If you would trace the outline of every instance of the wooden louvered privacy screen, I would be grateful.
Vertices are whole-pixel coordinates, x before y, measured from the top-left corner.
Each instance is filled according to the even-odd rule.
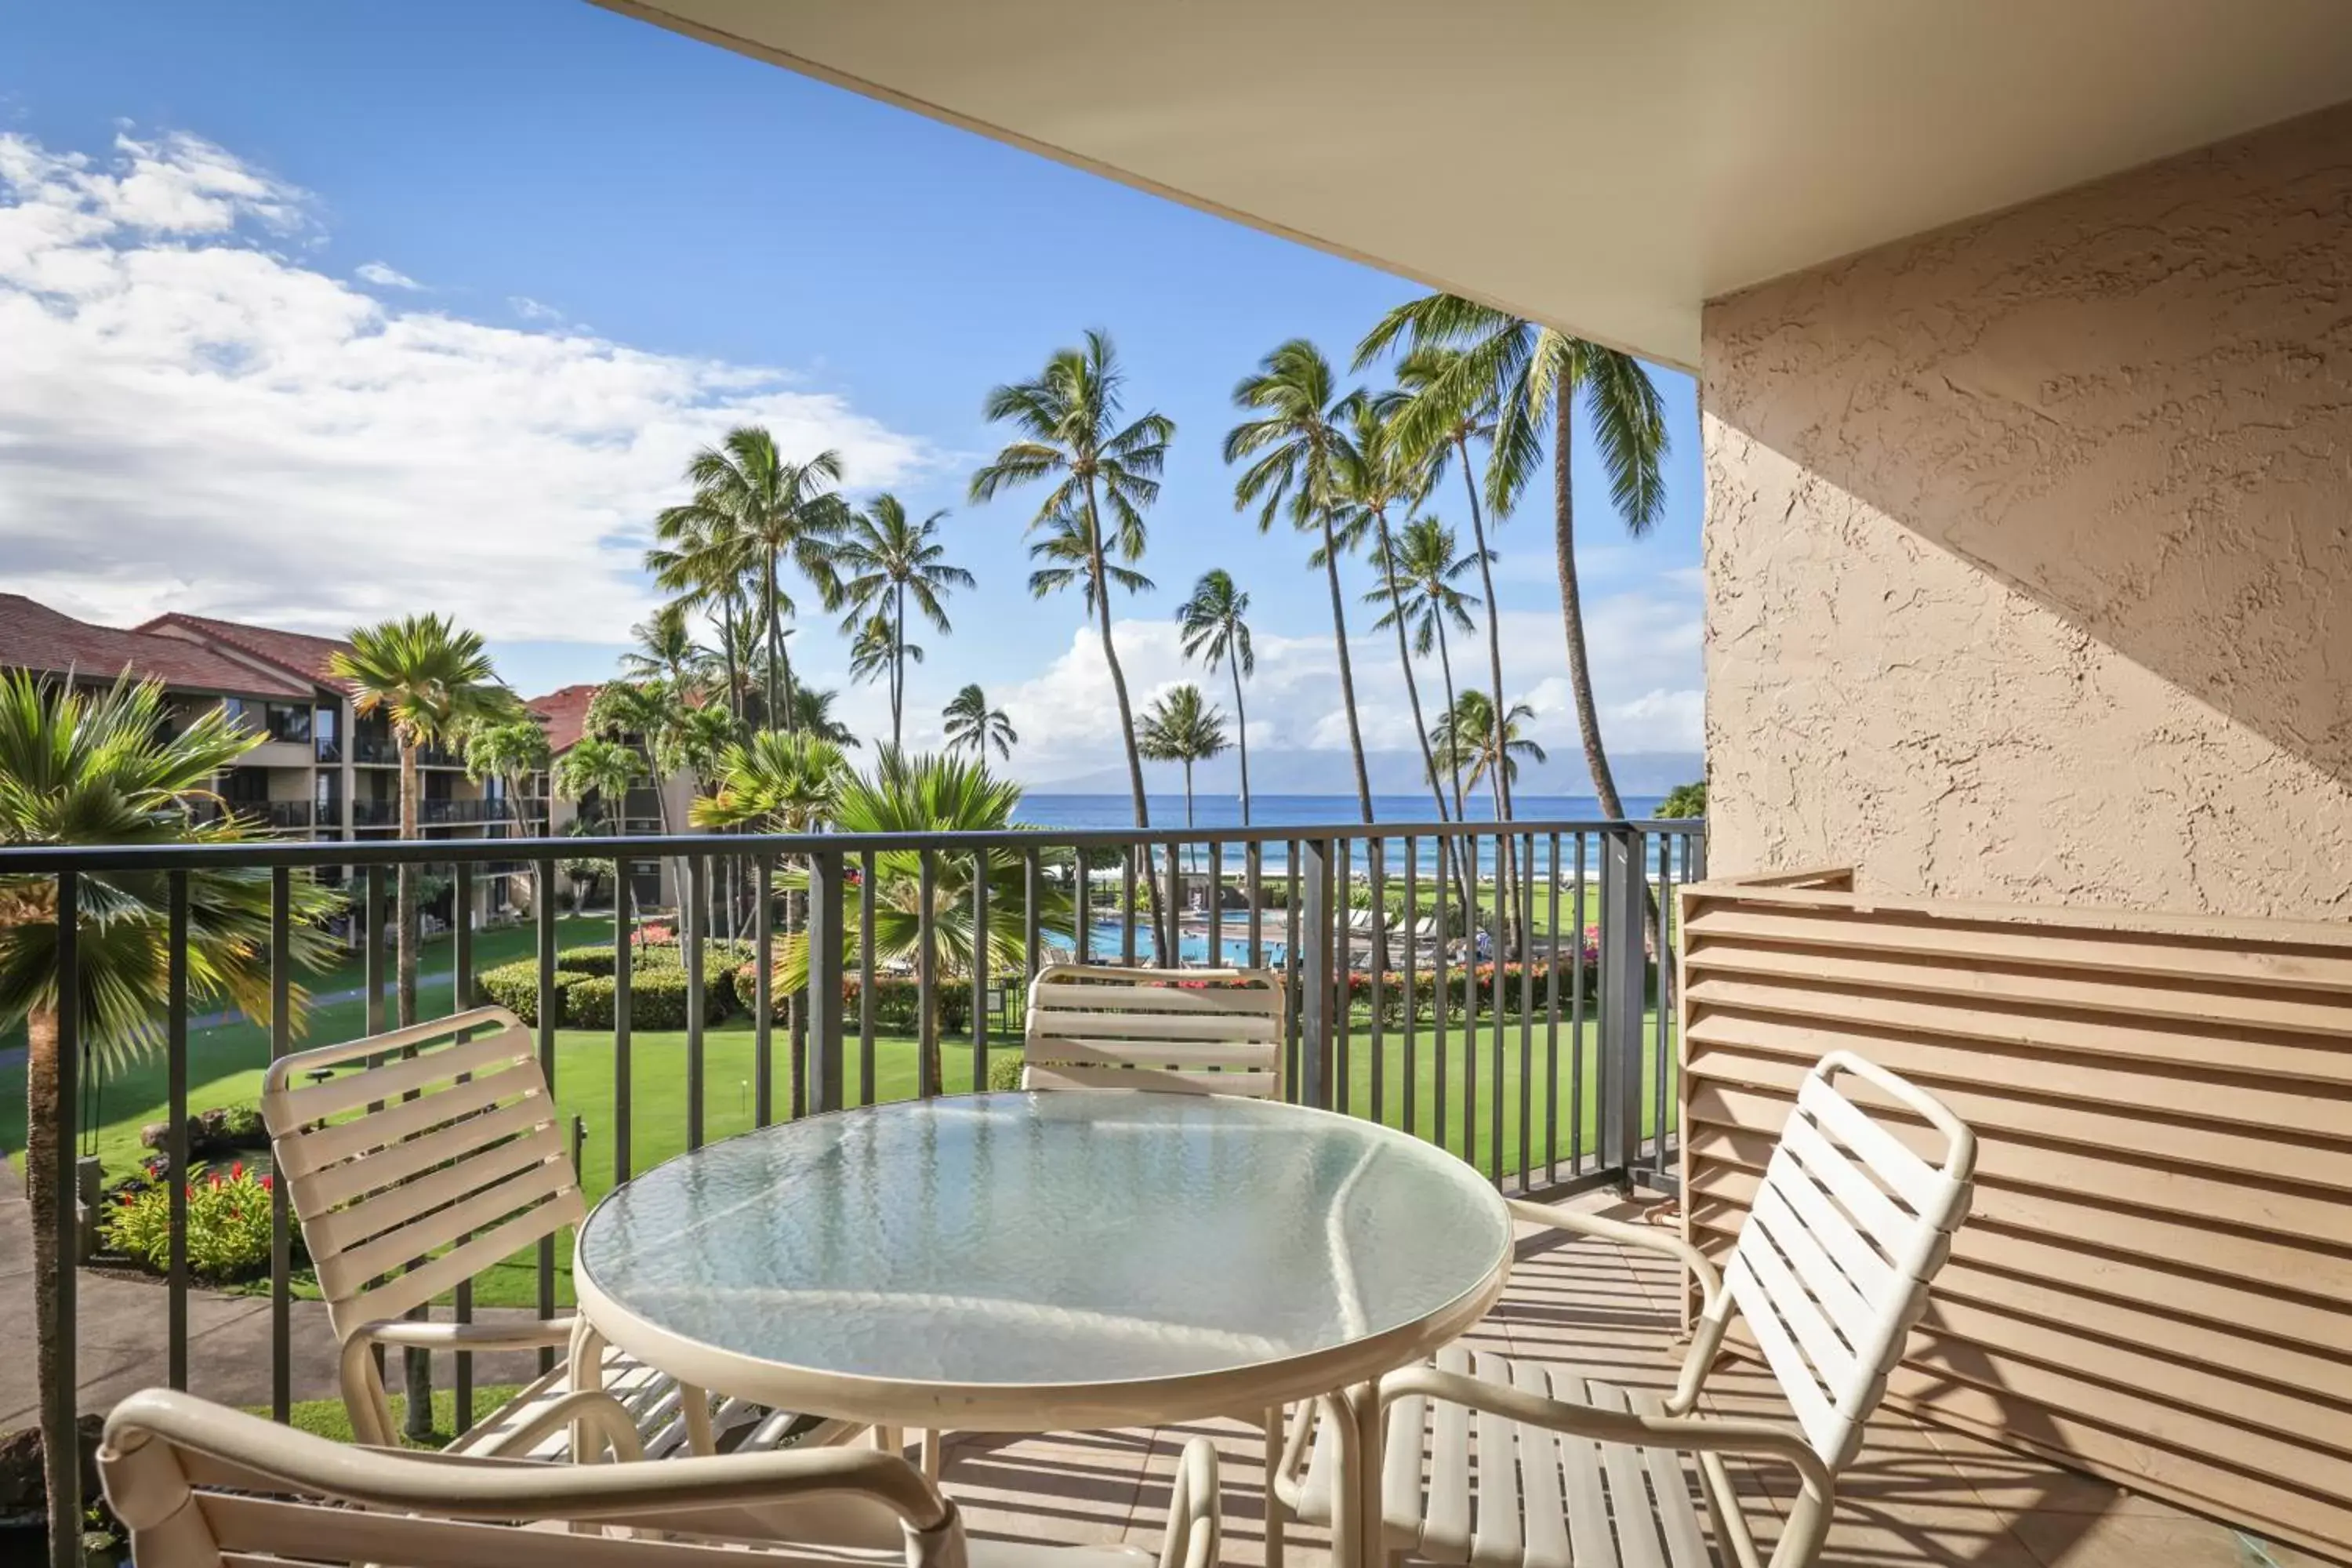
[[[1759,883],[1706,882],[1681,892],[1685,1224],[1691,1239],[1715,1257],[1727,1253],[1808,1064],[1842,1047],[1907,1077],[1950,1106],[1981,1140],[1973,1205],[1888,1393],[1923,1416],[2352,1561],[2352,927],[1857,897],[1844,872]],[[1894,1111],[1857,1084],[1858,1101]]]

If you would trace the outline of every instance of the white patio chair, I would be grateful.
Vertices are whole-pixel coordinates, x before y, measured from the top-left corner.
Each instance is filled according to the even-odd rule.
[[[853,1430],[839,1424],[797,1424],[792,1416],[730,1402],[714,1414],[709,1397],[605,1345],[573,1317],[445,1323],[404,1317],[509,1256],[585,1218],[579,1182],[530,1030],[509,1010],[488,1006],[401,1030],[292,1054],[270,1064],[261,1100],[278,1179],[285,1181],[340,1347],[341,1390],[358,1441],[385,1446],[397,1442],[374,1349],[492,1352],[564,1347],[567,1360],[457,1438],[450,1451],[559,1458],[570,1453],[572,1423],[608,1398],[621,1402],[645,1456],[713,1451],[718,1428],[750,1424],[746,1444],[770,1447],[792,1435],[803,1445],[843,1441]]]
[[[855,1447],[735,1454],[662,1464],[586,1467],[364,1448],[335,1443],[182,1394],[148,1390],[122,1401],[109,1417],[98,1462],[108,1502],[131,1531],[132,1554],[142,1568],[227,1568],[292,1561],[318,1564],[400,1563],[404,1568],[706,1568],[781,1563],[943,1568],[1213,1568],[1222,1546],[1215,1453],[1205,1438],[1188,1444],[1174,1477],[1170,1524],[1158,1554],[1123,1546],[1052,1547],[966,1540],[956,1507],[898,1458]]]
[[[1520,1201],[1510,1205],[1520,1218],[1675,1258],[1699,1280],[1704,1302],[1675,1390],[1665,1398],[1591,1379],[1576,1367],[1450,1346],[1433,1362],[1384,1378],[1382,1512],[1391,1552],[1486,1568],[1586,1568],[1639,1563],[1682,1568],[1724,1561],[1758,1568],[1759,1558],[1721,1456],[1735,1452],[1780,1460],[1797,1470],[1800,1490],[1771,1558],[1772,1568],[1800,1568],[1814,1560],[1828,1527],[1838,1474],[1852,1463],[1969,1205],[1976,1144],[1971,1131],[1934,1098],[1885,1069],[1839,1050],[1809,1071],[1722,1278],[1692,1246],[1662,1230]],[[1798,1425],[1697,1415],[1696,1405],[1735,1311],[1746,1321]],[[1277,1493],[1303,1519],[1329,1521],[1337,1443],[1330,1423],[1304,1409],[1291,1427]],[[1871,1085],[1928,1125],[1944,1145],[1939,1163],[1930,1163],[1837,1088],[1846,1075]],[[1698,1489],[1716,1524],[1711,1552],[1679,1453],[1696,1455]],[[1302,1479],[1296,1473],[1312,1427],[1312,1453]]]
[[[1221,968],[1175,970],[1063,963],[1043,968],[1029,989],[1022,1087],[1034,1089],[1134,1089],[1278,1099],[1286,999],[1279,975],[1272,970]]]

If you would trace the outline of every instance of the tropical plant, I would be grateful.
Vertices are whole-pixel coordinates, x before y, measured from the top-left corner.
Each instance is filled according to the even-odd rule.
[[[586,734],[556,758],[551,777],[553,789],[562,798],[585,805],[593,798],[601,818],[617,836],[627,836],[625,805],[628,790],[646,771],[644,759],[635,745]]]
[[[893,747],[903,743],[903,705],[908,649],[904,641],[909,602],[943,636],[952,630],[942,602],[953,589],[973,587],[975,580],[969,571],[949,563],[938,535],[947,511],[936,511],[918,524],[910,521],[901,502],[886,491],[853,517],[845,534],[833,549],[833,566],[840,577],[840,594],[854,609],[842,626],[845,632],[859,629],[860,617],[879,605],[885,608],[878,619],[893,644],[889,686]]]
[[[1663,513],[1666,431],[1662,400],[1643,365],[1633,357],[1454,295],[1440,292],[1394,308],[1368,333],[1357,353],[1360,366],[1396,346],[1458,349],[1458,357],[1433,364],[1431,378],[1410,398],[1400,416],[1402,438],[1413,447],[1430,450],[1466,410],[1492,409],[1494,422],[1485,488],[1487,506],[1498,518],[1510,512],[1540,466],[1549,426],[1555,511],[1555,552],[1574,705],[1595,792],[1604,816],[1622,817],[1622,806],[1605,754],[1591,679],[1574,555],[1573,463],[1575,414],[1580,397],[1592,425],[1616,509],[1631,535],[1643,536]]]
[[[1223,439],[1223,455],[1229,466],[1253,458],[1235,481],[1236,510],[1257,507],[1260,530],[1268,531],[1286,505],[1294,527],[1320,538],[1313,559],[1327,574],[1340,689],[1362,821],[1373,821],[1373,807],[1353,682],[1344,599],[1339,575],[1343,470],[1357,458],[1347,429],[1359,393],[1340,393],[1330,364],[1309,341],[1295,338],[1276,347],[1233,391],[1235,407],[1259,416],[1232,428]]]
[[[947,752],[950,754],[968,748],[976,761],[984,764],[988,750],[992,745],[1002,759],[1009,759],[1012,748],[1020,739],[1004,710],[990,708],[982,688],[977,683],[965,685],[942,710]]]
[[[1009,829],[1023,793],[1018,784],[992,777],[982,762],[941,754],[908,754],[886,749],[872,769],[844,783],[834,807],[834,825],[843,832],[912,837]],[[1025,972],[1030,911],[1025,858],[1016,851],[937,857],[931,864],[929,924],[937,974],[968,982],[981,964],[991,973]],[[924,855],[909,849],[877,851],[871,882],[846,889],[842,925],[845,961],[855,962],[866,899],[873,900],[874,955],[880,963],[919,963],[924,928]],[[1039,933],[1066,946],[1074,943],[1077,904],[1067,888],[1042,887],[1034,916]],[[774,984],[779,995],[799,993],[807,985],[810,957],[805,931],[780,942]],[[925,1020],[923,1066],[927,1093],[943,1089],[937,1016]],[[985,934],[973,922],[972,879],[983,864],[987,889]],[[805,889],[806,871],[790,869],[780,876],[781,886]]]
[[[1410,634],[1412,649],[1424,658],[1434,649],[1439,658],[1449,714],[1457,710],[1447,626],[1466,633],[1474,628],[1469,611],[1482,601],[1454,586],[1455,581],[1476,568],[1475,556],[1456,554],[1456,534],[1432,515],[1407,523],[1383,561],[1383,584],[1366,595],[1368,601],[1388,606],[1375,626]],[[1455,816],[1463,813],[1462,782],[1458,767],[1452,770]]]
[[[831,710],[838,694],[832,689],[797,687],[789,706],[787,729],[807,733],[843,747],[857,747],[861,742],[845,723],[835,718]]]
[[[1213,569],[1200,578],[1178,613],[1183,653],[1188,658],[1200,659],[1213,675],[1222,664],[1230,669],[1236,708],[1235,725],[1240,778],[1240,800],[1243,826],[1250,826],[1252,816],[1243,679],[1255,673],[1254,647],[1247,621],[1250,595],[1238,590],[1231,575],[1223,569]]]
[[[722,531],[740,535],[721,552],[748,557],[757,579],[758,613],[765,633],[767,662],[765,711],[772,724],[781,715],[789,729],[794,714],[792,671],[783,649],[783,624],[794,607],[781,581],[782,565],[789,560],[816,588],[827,605],[836,603],[838,592],[829,550],[847,523],[849,509],[833,489],[843,478],[840,454],[827,449],[803,464],[783,459],[770,431],[750,425],[730,431],[718,447],[704,448],[690,460],[685,476],[695,487],[694,510],[725,521]]]
[[[1498,738],[1494,706],[1486,694],[1474,689],[1464,689],[1452,710],[1438,721],[1438,743],[1442,760],[1465,770],[1466,785],[1474,790],[1484,781],[1495,796],[1498,821],[1500,817],[1499,783],[1516,778],[1522,758],[1543,763],[1549,755],[1540,744],[1522,733],[1535,717],[1532,708],[1524,703],[1513,704],[1505,716]]]
[[[1705,780],[1675,785],[1663,799],[1656,809],[1655,815],[1661,818],[1689,818],[1703,817],[1706,811],[1706,784]]]
[[[159,1274],[168,1272],[172,1252],[171,1180],[184,1183],[185,1254],[189,1269],[195,1278],[213,1283],[236,1283],[266,1272],[270,1265],[273,1237],[272,1176],[248,1171],[240,1161],[225,1173],[215,1169],[201,1179],[171,1173],[166,1183],[124,1194],[102,1215],[108,1244]]]
[[[1031,548],[1032,556],[1047,563],[1030,577],[1031,592],[1039,598],[1079,583],[1097,628],[1115,693],[1137,826],[1149,826],[1149,811],[1130,700],[1113,639],[1108,591],[1113,584],[1139,593],[1152,584],[1132,566],[1143,557],[1148,538],[1143,513],[1155,500],[1175,424],[1154,410],[1121,426],[1123,375],[1108,333],[1090,330],[1082,346],[1056,350],[1035,380],[996,386],[982,403],[987,419],[1010,426],[1016,435],[971,481],[971,499],[982,503],[1019,486],[1043,482],[1050,486],[1029,528],[1045,536]]]
[[[1208,703],[1198,687],[1187,681],[1170,689],[1147,710],[1139,740],[1147,759],[1181,763],[1183,776],[1186,827],[1193,827],[1193,770],[1196,763],[1221,754],[1231,746],[1221,712]]]
[[[651,616],[630,628],[635,645],[620,656],[623,673],[635,679],[664,681],[681,693],[697,686],[698,650],[688,618],[689,605],[684,600],[676,600],[659,606]]]
[[[538,719],[526,717],[475,725],[467,732],[465,757],[468,776],[478,783],[498,779],[518,837],[530,837],[530,825],[522,808],[527,783],[551,767],[551,754],[547,731]]]
[[[922,646],[905,641],[887,613],[878,611],[856,623],[849,651],[851,678],[864,684],[886,682],[894,706],[893,721],[894,735],[901,721],[896,710],[902,698],[904,665],[908,662],[922,663],[926,655]]]
[[[656,545],[645,552],[644,564],[662,590],[678,595],[676,604],[706,611],[718,636],[715,648],[697,645],[693,651],[694,668],[725,694],[726,706],[740,721],[746,712],[751,661],[746,653],[759,646],[758,628],[749,613],[744,587],[754,560],[744,532],[732,518],[698,495],[695,500],[664,509],[656,521]]]
[[[666,835],[673,831],[664,781],[677,770],[675,734],[680,715],[687,710],[677,690],[662,680],[610,680],[597,689],[583,718],[584,737],[618,743],[640,752],[641,771],[652,781],[660,831]],[[614,795],[614,804],[625,806],[625,795]]]
[[[52,1539],[79,1539],[80,1522],[72,1505],[77,1443],[71,1422],[51,1423],[49,1392],[72,1383],[60,1342],[61,1267],[57,1231],[61,1125],[60,1048],[69,1007],[80,1047],[102,1069],[116,1070],[162,1040],[157,1019],[170,994],[170,879],[164,871],[84,872],[75,877],[73,995],[60,997],[59,879],[44,874],[0,874],[0,1028],[25,1027],[26,1110],[25,1155],[32,1256],[33,1347],[40,1386]],[[0,674],[0,842],[13,846],[234,844],[247,837],[242,820],[226,814],[199,823],[186,802],[209,797],[214,778],[265,738],[237,730],[217,707],[173,731],[161,686],[124,682],[93,692],[15,670]],[[259,1022],[270,1018],[271,870],[212,865],[188,867],[184,953],[190,1003],[229,1002]],[[336,903],[332,891],[300,874],[289,878],[290,959],[313,970],[329,963],[329,944],[317,923]],[[298,985],[290,994],[297,1026],[308,998]]]
[[[348,649],[338,649],[330,658],[328,673],[349,683],[353,709],[360,716],[385,715],[400,755],[400,837],[417,838],[419,806],[418,752],[426,744],[448,744],[478,726],[516,718],[522,710],[514,693],[499,682],[480,637],[437,615],[413,616],[353,629]],[[398,1022],[403,1027],[417,1022],[418,867],[405,861],[397,868],[396,986]]]
[[[713,792],[695,802],[688,816],[693,826],[707,829],[748,828],[763,833],[806,833],[826,818],[849,771],[844,752],[835,742],[806,732],[763,731],[726,748],[715,762]]]

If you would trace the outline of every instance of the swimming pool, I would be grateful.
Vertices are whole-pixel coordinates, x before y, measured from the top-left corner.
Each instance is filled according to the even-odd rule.
[[[1121,953],[1124,928],[1118,921],[1096,921],[1091,925],[1087,955],[1097,962],[1115,959]],[[1241,918],[1229,920],[1221,951],[1221,962],[1226,966],[1245,967],[1249,962],[1246,925]],[[1211,944],[1205,929],[1190,929],[1181,933],[1177,946],[1181,963],[1201,965],[1211,963]],[[1284,943],[1273,937],[1281,928],[1281,911],[1276,910],[1261,942],[1262,963],[1268,967],[1279,967],[1284,961]],[[1157,963],[1154,936],[1147,921],[1138,923],[1136,949],[1138,963]],[[1066,939],[1049,938],[1049,944],[1066,956],[1072,948]]]

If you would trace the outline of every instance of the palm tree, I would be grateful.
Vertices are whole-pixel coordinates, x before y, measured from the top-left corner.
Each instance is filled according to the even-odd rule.
[[[829,816],[842,784],[849,773],[845,752],[834,742],[806,733],[764,731],[726,747],[713,764],[714,792],[696,801],[688,816],[692,826],[709,830],[747,826],[761,833],[806,833]]]
[[[1421,444],[1411,455],[1432,489],[1442,481],[1448,468],[1458,464],[1470,516],[1474,557],[1478,563],[1485,602],[1489,610],[1485,618],[1491,691],[1505,692],[1498,625],[1500,607],[1492,573],[1494,554],[1487,542],[1471,448],[1473,442],[1492,443],[1494,388],[1478,388],[1452,374],[1459,363],[1462,351],[1429,345],[1407,353],[1397,366],[1397,379],[1405,399],[1429,399],[1416,424]],[[1501,805],[1507,816],[1512,813],[1509,785],[1506,784]]]
[[[982,762],[945,755],[908,754],[885,749],[870,772],[844,781],[833,807],[834,823],[842,832],[919,837],[947,832],[1007,830],[1023,794],[1019,784],[992,776]],[[1029,909],[1024,858],[1016,851],[997,850],[980,855],[942,856],[934,859],[929,921],[941,979],[968,981],[982,965],[990,974],[1026,970]],[[906,963],[919,958],[923,924],[922,856],[913,849],[878,851],[872,883],[845,889],[842,923],[845,960],[855,963],[865,900],[874,903],[874,954],[878,962]],[[1067,948],[1075,942],[1076,905],[1071,890],[1049,883],[1041,889],[1035,921],[1042,937]],[[788,936],[779,944],[775,984],[780,995],[805,990],[810,967],[805,931]],[[937,1016],[926,1020],[922,1067],[927,1092],[943,1089]],[[974,874],[984,860],[987,892],[986,932],[977,932],[972,918]],[[805,889],[805,870],[781,872],[780,886]]]
[[[628,790],[646,771],[645,761],[635,747],[619,742],[588,734],[556,758],[550,780],[557,795],[586,806],[593,799],[618,836],[627,836],[625,800]]]
[[[480,724],[509,720],[520,712],[520,701],[498,679],[480,637],[436,614],[392,620],[352,631],[349,649],[331,655],[328,673],[351,684],[353,710],[362,716],[386,715],[400,754],[400,835],[404,840],[418,837],[419,787],[418,753],[426,744],[446,744]],[[398,1023],[404,1027],[416,1023],[417,933],[416,866],[404,861],[397,870],[396,991]],[[429,1409],[423,1415],[429,1431]]]
[[[1663,458],[1668,445],[1661,398],[1640,363],[1633,357],[1450,294],[1439,293],[1396,307],[1370,331],[1358,351],[1360,364],[1402,342],[1411,348],[1448,347],[1462,350],[1458,358],[1441,365],[1402,415],[1406,442],[1425,450],[1464,408],[1493,407],[1495,422],[1485,488],[1488,507],[1499,517],[1510,512],[1540,464],[1546,424],[1549,426],[1555,500],[1555,551],[1572,689],[1584,751],[1602,814],[1615,819],[1624,814],[1601,738],[1584,637],[1575,560],[1572,483],[1574,418],[1580,395],[1592,423],[1614,503],[1630,534],[1641,538],[1664,512]]]
[[[968,683],[941,711],[945,725],[946,752],[950,755],[968,747],[976,761],[984,764],[987,752],[992,744],[1002,759],[1009,760],[1012,748],[1020,739],[1004,710],[990,708],[981,686]]]
[[[1222,713],[1206,702],[1198,686],[1187,682],[1174,687],[1148,709],[1139,739],[1144,756],[1153,761],[1180,763],[1183,771],[1186,828],[1193,827],[1193,769],[1196,763],[1211,759],[1230,748]]]
[[[887,616],[879,617],[895,644],[890,681],[893,747],[901,745],[906,648],[904,641],[909,599],[940,635],[952,630],[941,602],[952,589],[973,587],[975,580],[969,571],[948,563],[937,536],[947,511],[936,511],[918,524],[910,521],[900,500],[884,492],[853,518],[846,534],[833,549],[833,565],[841,577],[840,594],[855,608],[842,627],[845,633],[856,627],[863,613],[887,602]]]
[[[17,671],[0,676],[0,843],[15,846],[232,844],[245,838],[243,822],[229,813],[199,824],[186,807],[186,797],[209,795],[214,777],[266,738],[234,728],[218,707],[173,733],[161,686],[126,682],[93,693]],[[0,875],[0,1027],[26,1026],[26,1174],[32,1236],[34,1343],[39,1385],[52,1562],[79,1563],[82,1528],[74,1427],[49,1422],[50,1392],[72,1380],[62,1355],[55,1173],[59,1157],[61,1038],[65,1007],[58,971],[58,882],[48,875]],[[156,1020],[169,995],[169,883],[166,872],[81,872],[78,880],[76,994],[70,999],[79,1043],[105,1070],[116,1070],[158,1041]],[[226,999],[259,1022],[269,1019],[272,873],[267,868],[205,866],[187,868],[186,978],[192,1005]],[[331,890],[299,874],[290,879],[289,953],[296,963],[317,969],[329,960],[320,921],[335,902]],[[297,1023],[308,999],[298,986],[292,994]]]
[[[1150,589],[1150,580],[1130,569],[1145,553],[1147,533],[1142,513],[1160,495],[1159,479],[1176,426],[1156,410],[1121,426],[1123,375],[1108,333],[1090,330],[1082,346],[1056,350],[1034,380],[996,386],[983,401],[985,417],[1010,426],[1016,435],[970,482],[972,501],[983,502],[1014,487],[1043,481],[1051,485],[1029,528],[1046,533],[1030,553],[1053,563],[1029,579],[1037,597],[1082,582],[1087,607],[1094,614],[1116,696],[1137,827],[1149,827],[1149,811],[1130,700],[1113,640],[1108,591],[1113,583],[1137,592]]]
[[[898,710],[903,695],[903,669],[906,662],[923,663],[926,652],[921,646],[905,641],[887,612],[877,612],[857,623],[850,646],[850,670],[853,678],[864,685],[884,680],[889,684],[894,737],[899,731]]]
[[[673,831],[665,781],[677,770],[674,749],[674,733],[679,714],[687,708],[677,690],[661,680],[614,680],[597,688],[583,718],[583,733],[588,737],[632,747],[640,752],[644,772],[652,781],[660,831],[665,837]],[[625,806],[614,815],[625,816]]]
[[[1267,353],[1255,374],[1236,384],[1232,398],[1237,408],[1261,416],[1232,428],[1223,439],[1223,455],[1229,465],[1255,457],[1235,483],[1236,510],[1258,505],[1261,531],[1270,530],[1286,500],[1294,527],[1321,535],[1316,558],[1327,574],[1343,702],[1362,821],[1370,823],[1374,815],[1353,683],[1343,595],[1336,564],[1343,544],[1337,531],[1343,468],[1356,457],[1345,426],[1359,394],[1339,392],[1330,364],[1309,341],[1294,338]]]
[[[1448,714],[1457,710],[1446,626],[1467,632],[1475,626],[1469,612],[1482,601],[1453,585],[1478,564],[1473,556],[1455,554],[1456,534],[1432,515],[1407,523],[1383,563],[1384,584],[1366,595],[1368,602],[1388,605],[1376,626],[1382,628],[1394,627],[1402,637],[1410,630],[1412,651],[1425,658],[1433,649],[1440,658]],[[1455,816],[1463,816],[1462,777],[1458,767],[1452,770]]]
[[[635,645],[621,656],[620,663],[623,673],[636,679],[667,681],[673,689],[683,691],[696,685],[698,651],[688,620],[689,605],[682,598],[662,605],[646,620],[630,628]]]
[[[788,558],[816,587],[828,606],[838,601],[829,547],[847,524],[848,508],[831,488],[840,482],[844,468],[838,452],[827,449],[803,465],[784,460],[767,429],[748,426],[730,430],[719,447],[703,448],[688,464],[685,476],[696,488],[696,508],[727,521],[742,536],[737,549],[750,552],[757,580],[768,662],[765,711],[772,724],[780,714],[791,728],[793,676],[782,648],[783,621],[794,609],[782,584],[782,566]]]
[[[677,604],[707,612],[719,637],[716,650],[697,647],[692,657],[698,672],[709,676],[714,664],[730,709],[739,719],[745,713],[745,648],[758,641],[748,610],[743,589],[754,562],[746,533],[730,516],[700,499],[666,509],[656,519],[656,545],[646,552],[644,564],[660,588],[677,596]]]
[[[1251,600],[1248,595],[1238,590],[1231,575],[1221,568],[1203,574],[1178,612],[1184,656],[1200,659],[1213,675],[1222,663],[1230,668],[1235,700],[1242,823],[1246,828],[1252,821],[1243,678],[1255,672],[1254,649],[1246,616]]]
[[[530,826],[522,810],[526,782],[551,767],[551,754],[546,728],[535,718],[523,718],[478,725],[468,731],[466,740],[466,763],[468,777],[478,783],[494,778],[499,781],[518,837],[529,837]]]
[[[856,747],[861,743],[846,724],[832,716],[832,709],[838,693],[831,689],[803,687],[796,689],[787,710],[787,729],[803,732],[843,747]]]
[[[1500,789],[1517,775],[1522,757],[1540,763],[1549,760],[1544,747],[1523,734],[1524,726],[1534,721],[1534,710],[1526,703],[1515,704],[1507,711],[1498,739],[1493,704],[1483,691],[1465,688],[1452,710],[1439,721],[1440,748],[1450,763],[1466,769],[1468,785],[1474,790],[1482,781],[1487,784],[1500,814]]]

